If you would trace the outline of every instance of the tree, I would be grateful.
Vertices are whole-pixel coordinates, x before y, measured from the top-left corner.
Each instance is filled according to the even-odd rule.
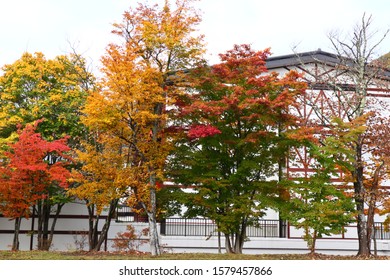
[[[92,131],[107,135],[108,139],[120,142],[120,147],[126,151],[122,154],[124,161],[123,167],[128,177],[128,187],[132,190],[129,203],[141,204],[148,217],[150,229],[150,243],[152,256],[160,254],[156,218],[157,208],[156,195],[159,183],[163,182],[164,178],[163,173],[167,155],[170,148],[170,142],[168,134],[165,130],[169,122],[166,110],[170,105],[175,97],[183,91],[177,85],[181,81],[180,74],[183,70],[193,68],[203,57],[202,35],[197,37],[192,35],[200,19],[191,6],[191,0],[178,0],[173,10],[167,0],[162,7],[139,4],[136,9],[131,9],[123,14],[123,22],[115,25],[114,33],[119,35],[124,40],[123,44],[112,44],[108,46],[106,55],[102,58],[104,78],[102,82],[102,91],[92,94],[89,99],[84,111],[86,115],[84,122]]]
[[[18,124],[24,124],[32,123],[39,119],[43,119],[38,129],[44,138],[48,140],[58,139],[66,135],[70,136],[70,145],[75,146],[77,142],[85,131],[84,127],[80,122],[80,110],[85,102],[88,91],[93,87],[94,77],[87,69],[85,60],[80,55],[74,54],[67,56],[58,56],[48,61],[42,53],[24,53],[20,59],[9,65],[3,67],[3,74],[0,78],[0,92],[1,96],[0,107],[0,140],[7,143],[15,139]]]
[[[124,199],[128,194],[128,186],[129,182],[127,174],[129,170],[124,167],[126,163],[124,159],[123,153],[127,153],[119,140],[102,135],[94,138],[94,143],[83,142],[83,150],[77,150],[77,160],[83,167],[73,170],[72,177],[72,181],[78,184],[68,190],[68,194],[86,201],[89,215],[89,229],[88,238],[90,251],[99,251],[103,243],[107,240],[107,236],[111,221],[115,214],[120,199]],[[108,211],[102,227],[100,225],[101,215],[104,209]]]
[[[286,157],[289,144],[293,143],[299,133],[295,130],[298,119],[289,111],[295,106],[299,106],[298,99],[305,91],[305,83],[299,81],[300,75],[293,71],[287,73],[283,78],[274,73],[268,73],[265,64],[270,51],[253,51],[249,45],[236,45],[233,49],[220,56],[222,62],[216,65],[197,69],[193,71],[195,90],[191,93],[184,96],[177,102],[177,125],[183,129],[169,160],[171,178],[178,184],[192,187],[194,192],[189,194],[187,215],[208,217],[216,222],[219,231],[225,235],[226,247],[227,252],[242,253],[243,244],[246,239],[246,229],[248,225],[255,225],[265,209],[271,205],[269,201],[280,191],[276,180],[278,172],[278,163]]]
[[[308,106],[307,110],[315,113],[316,117],[311,116],[308,122],[319,127],[327,127],[335,117],[339,117],[347,123],[351,123],[365,116],[368,125],[373,117],[386,111],[386,101],[379,97],[378,90],[387,91],[389,79],[383,66],[384,60],[376,59],[376,52],[381,42],[386,38],[388,31],[381,37],[376,37],[377,33],[372,31],[372,18],[364,14],[360,23],[356,25],[351,34],[350,38],[343,38],[339,33],[330,33],[329,38],[336,53],[330,63],[324,63],[320,60],[313,65],[302,68],[307,73],[305,77],[313,91],[309,91],[304,101]],[[367,184],[364,183],[369,181],[369,177],[375,175],[371,167],[372,155],[365,140],[371,130],[367,130],[361,133],[356,140],[350,143],[349,149],[354,151],[353,169],[348,172],[354,191],[354,198],[357,214],[356,218],[359,244],[358,255],[365,256],[370,255],[371,232],[368,228],[368,222],[371,218],[366,215]]]
[[[323,130],[324,134],[319,140],[305,143],[311,162],[310,171],[308,175],[289,177],[281,183],[289,189],[290,197],[279,209],[283,218],[289,221],[289,223],[299,229],[304,229],[304,233],[303,237],[306,241],[312,255],[315,253],[317,239],[321,238],[325,235],[338,234],[345,232],[344,227],[354,221],[355,214],[353,201],[351,195],[348,178],[340,178],[340,172],[348,173],[353,167],[353,150],[350,149],[349,143],[356,141],[358,135],[365,131],[366,127],[364,126],[365,118],[361,120],[346,124],[341,119],[337,118],[332,121],[330,126]]]
[[[381,186],[382,184],[389,179],[390,172],[389,168],[390,152],[390,141],[388,136],[390,132],[390,118],[387,116],[381,116],[381,113],[373,112],[367,122],[367,129],[362,136],[363,149],[366,160],[364,168],[364,177],[363,182],[366,189],[364,195],[364,199],[366,206],[365,212],[367,216],[367,234],[369,237],[367,246],[371,251],[371,236],[374,241],[375,250],[375,254],[377,253],[376,246],[376,242],[374,217],[377,213],[382,215],[388,213],[388,209],[389,191]]]
[[[67,139],[65,138],[49,142],[43,139],[40,134],[35,132],[39,123],[38,121],[33,125],[27,125],[25,129],[18,129],[18,142],[9,145],[10,151],[5,153],[5,159],[2,163],[0,171],[0,210],[5,216],[15,220],[14,242],[13,240],[12,250],[19,250],[19,231],[22,218],[30,218],[32,207],[35,207],[41,200],[50,200],[50,188],[57,186],[61,188],[66,188],[68,184],[67,180],[71,174],[66,167],[68,163],[68,157],[64,154],[71,149],[66,145]],[[53,233],[55,222],[53,222],[50,237],[44,237],[44,232],[39,227],[38,236],[38,244],[44,244],[45,248],[50,246],[53,237]],[[49,158],[54,155],[63,159],[53,164],[49,164]]]
[[[9,65],[3,67],[3,73],[0,79],[0,145],[6,149],[8,143],[17,141],[17,124],[27,125],[41,119],[40,124],[37,128],[43,139],[50,141],[57,140],[67,135],[69,136],[69,145],[73,148],[78,146],[86,131],[85,126],[80,122],[81,108],[85,102],[88,91],[93,88],[94,78],[87,68],[85,60],[79,55],[75,53],[65,56],[58,56],[53,59],[46,59],[42,53],[29,54],[25,52],[20,59]],[[47,242],[50,231],[50,218],[54,212],[57,218],[62,207],[69,200],[63,188],[53,185],[49,190],[50,194],[38,202],[34,207],[32,214],[33,219],[38,216],[38,230],[44,237],[39,236],[38,248],[47,250],[51,242]],[[52,166],[63,158],[52,155],[47,159]],[[55,224],[55,217],[51,227]]]
[[[361,117],[371,111],[381,112],[380,103],[376,102],[374,106],[369,100],[369,90],[370,86],[383,86],[381,80],[382,68],[374,64],[375,52],[380,43],[384,40],[388,32],[387,30],[377,42],[373,42],[375,33],[371,31],[372,17],[364,14],[360,23],[353,30],[352,38],[348,41],[341,39],[336,33],[329,36],[333,46],[340,58],[339,71],[345,72],[345,77],[354,84],[354,94],[343,91],[339,98],[343,106],[344,113],[346,120],[350,122]],[[357,215],[357,225],[359,244],[358,255],[370,255],[371,232],[368,228],[365,212],[365,196],[367,189],[364,183],[365,163],[364,137],[363,134],[358,137],[357,141],[353,143],[353,148],[355,152],[354,168],[352,174],[354,189],[354,197],[356,205]]]

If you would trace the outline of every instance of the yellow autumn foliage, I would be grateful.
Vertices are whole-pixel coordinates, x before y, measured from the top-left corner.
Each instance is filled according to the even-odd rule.
[[[94,144],[85,144],[84,151],[77,154],[84,165],[81,178],[77,173],[74,178],[81,184],[74,189],[70,193],[98,205],[99,210],[113,198],[126,197],[129,204],[133,205],[142,204],[147,212],[149,219],[156,219],[156,192],[160,183],[164,181],[164,169],[168,153],[171,148],[171,142],[166,129],[169,120],[166,110],[182,89],[172,82],[171,76],[181,70],[191,68],[201,60],[204,50],[201,36],[191,35],[200,19],[191,6],[191,0],[177,0],[173,11],[168,0],[160,10],[157,5],[151,7],[140,3],[137,8],[125,12],[122,23],[114,24],[114,32],[124,41],[120,44],[110,44],[101,60],[103,65],[102,71],[104,75],[99,86],[99,90],[90,94],[84,108],[82,121],[90,129]]]

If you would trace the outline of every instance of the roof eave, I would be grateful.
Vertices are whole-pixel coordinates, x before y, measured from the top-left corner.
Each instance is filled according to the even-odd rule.
[[[288,55],[269,57],[266,62],[266,65],[269,70],[273,70],[273,69],[289,67],[303,65],[307,64],[314,63],[328,64],[333,66],[341,62],[340,58],[336,55],[328,52],[325,52],[321,50],[307,52],[301,53],[297,53]]]

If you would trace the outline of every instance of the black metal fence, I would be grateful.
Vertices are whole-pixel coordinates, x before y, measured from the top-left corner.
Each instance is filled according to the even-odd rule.
[[[147,222],[148,220],[146,216],[145,215],[141,215],[137,213],[134,212],[131,207],[127,206],[119,206],[118,208],[117,206],[116,212],[115,221],[120,223],[121,222]]]
[[[168,218],[161,221],[160,234],[168,236],[203,236],[205,237],[218,235],[217,226],[212,220],[201,218],[194,218],[190,219],[182,218]],[[257,226],[247,226],[247,237],[253,237],[293,238],[295,238],[290,236],[289,229],[290,225],[286,221],[280,220],[275,220],[266,219],[262,220],[259,220]],[[117,208],[116,217],[116,222],[147,222],[147,217],[133,212],[131,208],[127,206],[121,206]],[[390,240],[390,232],[385,228],[384,223],[378,222],[374,222],[374,231],[373,238],[380,240]],[[357,226],[351,226],[352,229]],[[344,235],[341,239],[345,238]]]
[[[209,219],[197,218],[188,219],[184,218],[167,218],[161,222],[161,234],[168,236],[215,236],[218,234],[217,230],[217,226],[215,222]],[[245,234],[249,237],[274,237],[278,238],[282,237],[286,237],[287,229],[286,231],[287,226],[284,221],[276,220],[260,220],[256,226],[248,226]]]
[[[378,240],[390,240],[390,231],[389,231],[385,228],[384,223],[379,222],[375,222],[374,225],[374,233],[373,238],[377,239]]]

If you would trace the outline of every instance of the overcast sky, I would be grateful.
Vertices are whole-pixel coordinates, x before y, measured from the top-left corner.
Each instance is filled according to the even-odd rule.
[[[217,54],[232,48],[233,44],[251,43],[255,49],[271,48],[272,55],[283,55],[292,53],[292,49],[295,45],[298,51],[310,51],[320,48],[326,51],[332,51],[326,35],[333,30],[349,32],[360,20],[364,12],[373,17],[373,29],[382,35],[390,26],[390,0],[326,0],[320,1],[308,0],[201,0],[195,5],[201,10],[203,19],[199,32],[205,33],[210,62],[217,62]],[[16,0],[8,1],[2,0],[0,4],[0,66],[14,62],[26,51],[32,53],[38,51],[42,52],[49,58],[70,52],[69,43],[87,58],[94,67],[98,67],[99,60],[109,42],[113,41],[115,37],[110,34],[113,23],[121,21],[123,12],[131,6],[136,6],[138,2],[147,2],[140,0]],[[380,50],[382,54],[390,51],[390,36],[383,43]],[[165,0],[148,0],[149,3],[163,3]]]

